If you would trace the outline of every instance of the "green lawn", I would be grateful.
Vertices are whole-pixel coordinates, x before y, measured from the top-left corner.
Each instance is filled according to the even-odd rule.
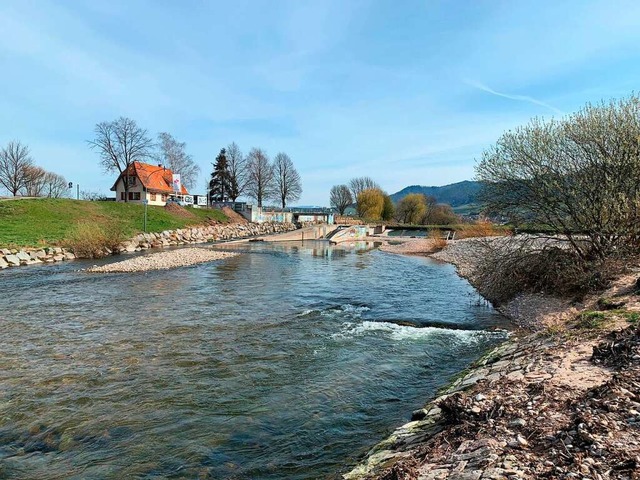
[[[94,223],[120,229],[127,237],[143,231],[144,206],[134,204],[110,202],[95,202],[64,199],[44,199],[7,200],[0,201],[0,246],[39,246],[60,244],[70,230],[75,226],[82,223]],[[149,206],[147,213],[147,232],[153,232],[181,228],[191,225],[203,224],[208,218],[223,222],[227,221],[227,217],[219,210],[189,208],[188,211],[194,214],[196,218],[187,218],[168,212],[162,207]]]

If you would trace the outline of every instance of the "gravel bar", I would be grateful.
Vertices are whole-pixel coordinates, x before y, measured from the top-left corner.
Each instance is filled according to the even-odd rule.
[[[101,266],[97,266],[87,269],[88,272],[95,273],[125,273],[168,269],[219,260],[239,255],[238,253],[214,251],[215,250],[200,248],[186,248],[184,249],[155,253]]]

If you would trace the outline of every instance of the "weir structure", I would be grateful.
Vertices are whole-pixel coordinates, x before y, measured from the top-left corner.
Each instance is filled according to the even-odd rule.
[[[284,241],[296,241],[315,240],[326,239],[335,231],[340,227],[338,225],[318,224],[283,233],[260,238],[262,240],[273,242]]]

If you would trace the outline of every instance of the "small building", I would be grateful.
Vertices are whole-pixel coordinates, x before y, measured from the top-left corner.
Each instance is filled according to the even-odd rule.
[[[174,192],[173,187],[173,172],[161,165],[153,165],[140,162],[133,162],[126,171],[120,175],[110,190],[116,192],[116,201],[123,202],[141,203],[146,199],[150,205],[164,206],[169,197],[177,193],[182,196],[189,195],[183,184],[180,192]],[[125,181],[128,182],[128,191],[125,192]]]

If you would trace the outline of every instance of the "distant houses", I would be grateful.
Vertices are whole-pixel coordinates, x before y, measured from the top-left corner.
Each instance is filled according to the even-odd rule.
[[[153,165],[140,162],[133,162],[126,171],[120,175],[110,190],[116,192],[116,201],[121,202],[127,201],[134,203],[141,203],[146,199],[150,205],[164,206],[169,198],[177,193],[180,195],[189,195],[187,189],[181,184],[181,192],[174,191],[173,182],[173,172],[170,170],[160,165]],[[128,188],[125,192],[125,182],[128,182]]]

